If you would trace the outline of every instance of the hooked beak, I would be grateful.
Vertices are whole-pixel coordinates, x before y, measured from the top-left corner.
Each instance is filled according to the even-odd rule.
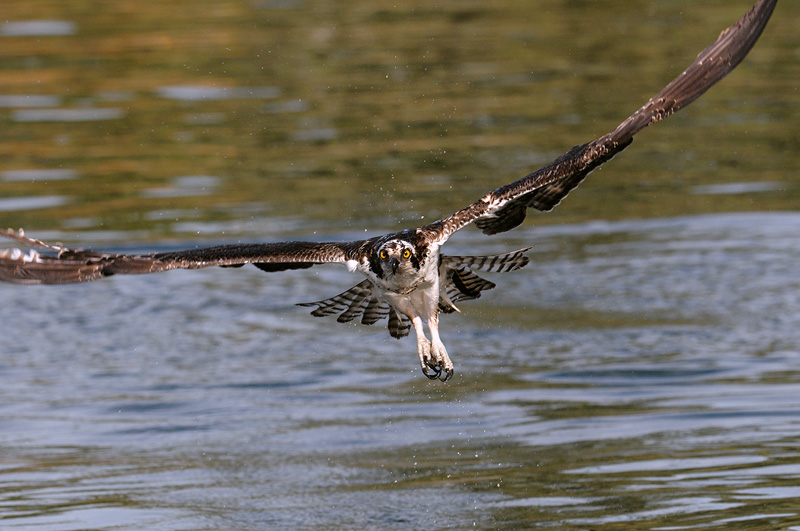
[[[399,260],[395,258],[390,259],[390,264],[392,271],[392,273],[395,274],[399,266]]]

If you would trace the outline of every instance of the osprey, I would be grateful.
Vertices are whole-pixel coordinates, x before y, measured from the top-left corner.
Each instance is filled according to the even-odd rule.
[[[59,244],[52,245],[10,230],[3,235],[33,249],[26,253],[17,249],[0,250],[0,280],[25,284],[55,284],[85,282],[116,274],[137,274],[215,266],[236,267],[251,264],[266,272],[301,269],[324,263],[343,263],[350,272],[360,272],[366,279],[343,293],[327,299],[300,305],[313,307],[312,316],[338,315],[338,322],[348,322],[358,317],[367,325],[387,317],[390,335],[400,339],[414,327],[420,364],[426,377],[446,381],[453,375],[453,365],[439,335],[439,314],[457,311],[455,302],[477,298],[496,285],[478,276],[474,271],[501,272],[517,270],[530,262],[523,249],[495,256],[449,256],[441,253],[441,248],[455,232],[473,223],[487,235],[508,231],[524,222],[528,207],[549,212],[593,170],[630,145],[634,135],[651,123],[657,122],[688,105],[738,65],[759,38],[778,0],[759,0],[741,19],[720,34],[716,41],[700,53],[691,65],[660,92],[608,134],[570,150],[552,162],[518,180],[495,189],[458,212],[427,225],[364,240],[320,243],[300,241],[227,245],[141,255],[109,253],[69,249]]]

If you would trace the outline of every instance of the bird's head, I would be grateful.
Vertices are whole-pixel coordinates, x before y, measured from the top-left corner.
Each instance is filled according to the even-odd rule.
[[[415,249],[411,244],[405,241],[394,239],[387,242],[380,246],[377,252],[377,258],[384,275],[393,275],[409,273],[414,271],[419,268]]]

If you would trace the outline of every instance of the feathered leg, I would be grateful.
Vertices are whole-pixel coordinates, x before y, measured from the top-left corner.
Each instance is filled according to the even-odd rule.
[[[410,318],[416,333],[419,359],[422,370],[426,377],[446,381],[452,377],[454,370],[454,366],[448,355],[444,345],[439,335],[438,326],[438,301],[439,291],[438,286],[434,284],[431,289],[431,293],[427,295],[421,292],[415,294],[419,299],[416,304],[412,304],[407,298],[397,297],[395,304],[400,311]],[[424,324],[427,324],[431,336],[430,340],[425,336]]]
[[[438,312],[433,312],[433,314],[428,320],[428,325],[431,335],[430,357],[433,358],[433,368],[436,373],[436,377],[443,382],[451,378],[454,372],[454,366],[448,355],[445,347],[439,336],[438,327]],[[426,376],[430,377],[426,372]]]
[[[435,379],[439,377],[439,373],[431,357],[431,343],[427,338],[424,331],[423,322],[420,316],[416,315],[412,317],[411,321],[415,331],[417,339],[418,354],[423,374],[430,379]]]

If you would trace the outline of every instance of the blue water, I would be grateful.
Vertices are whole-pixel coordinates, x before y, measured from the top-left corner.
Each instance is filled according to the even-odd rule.
[[[7,529],[514,529],[538,527],[562,529],[685,529],[798,529],[800,397],[800,213],[751,213],[524,228],[499,241],[466,231],[449,244],[450,252],[494,252],[533,242],[532,264],[519,272],[491,276],[499,286],[480,300],[461,304],[463,314],[443,317],[443,338],[457,366],[452,383],[430,382],[419,373],[413,339],[393,340],[382,326],[345,325],[312,317],[293,303],[322,298],[347,288],[358,279],[336,267],[268,275],[253,269],[181,271],[143,277],[116,277],[88,285],[35,287],[0,284],[0,514]]]

